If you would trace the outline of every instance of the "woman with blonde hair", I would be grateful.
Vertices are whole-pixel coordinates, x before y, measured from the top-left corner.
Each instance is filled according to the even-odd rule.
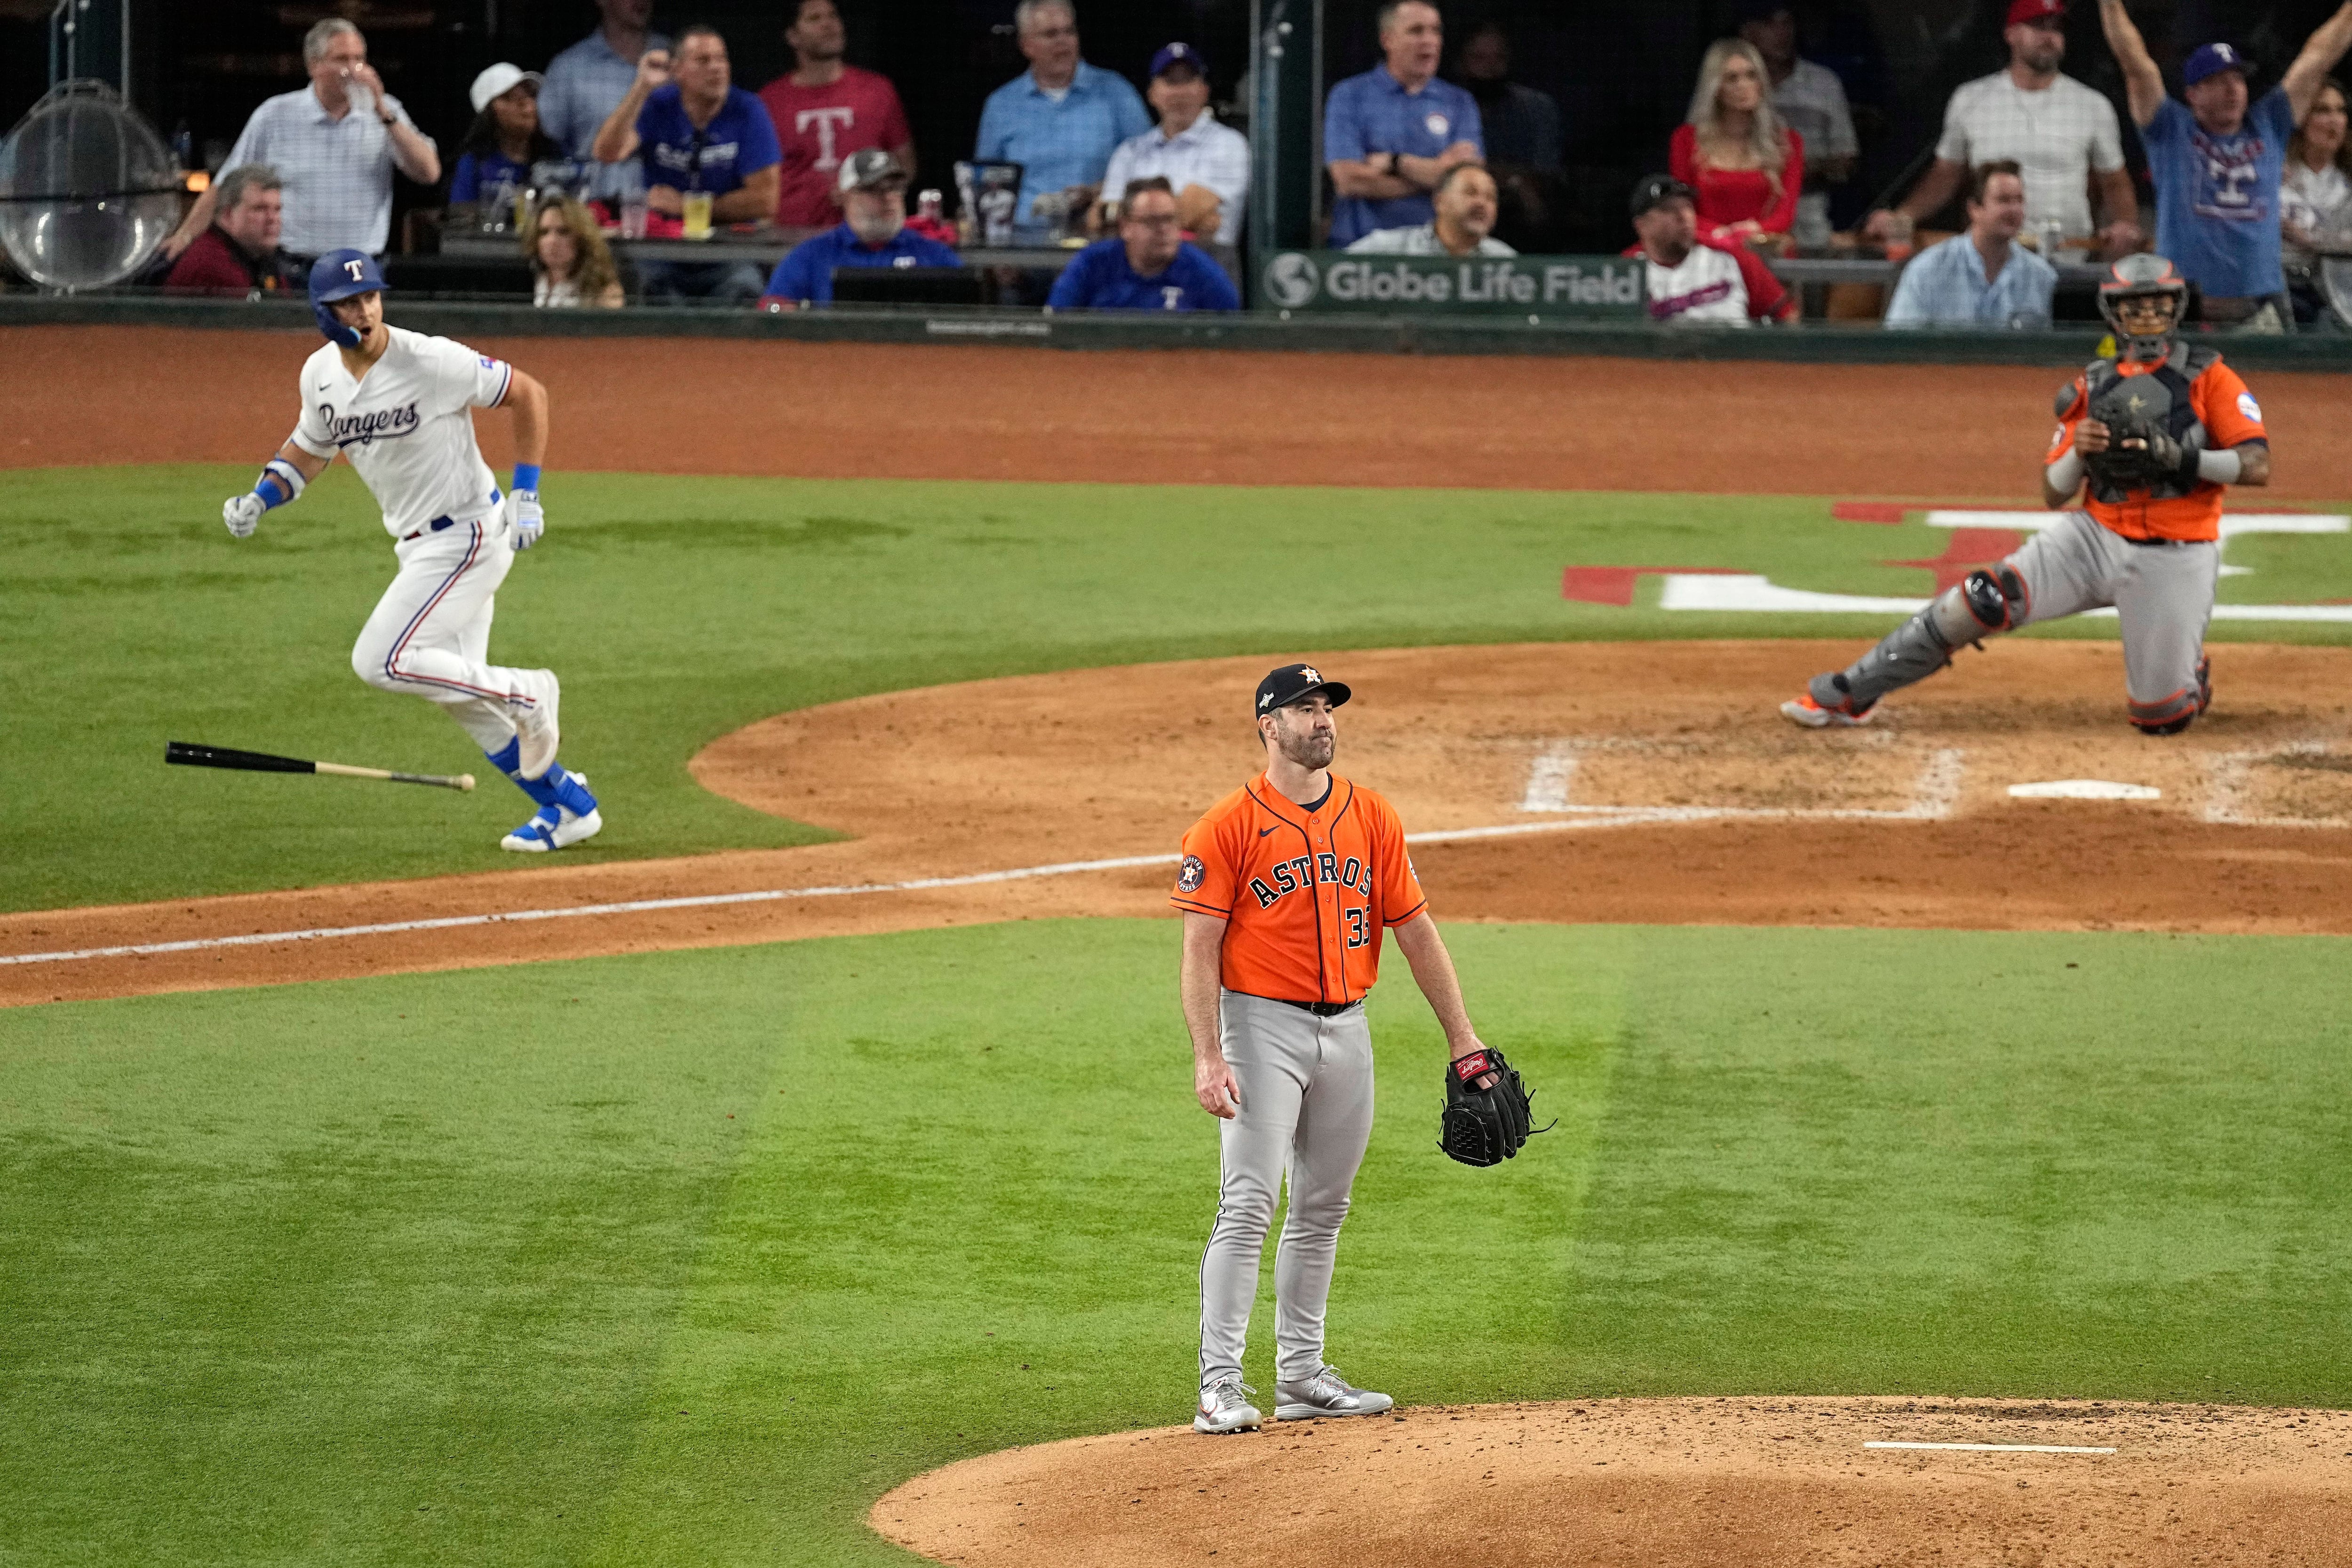
[[[1784,249],[1803,182],[1802,138],[1783,123],[1772,107],[1765,63],[1753,44],[1729,37],[1711,44],[1704,58],[1685,123],[1676,129],[1670,147],[1670,170],[1695,191],[1701,238],[1719,246],[1749,245]]]
[[[551,308],[593,307],[614,308],[625,304],[625,292],[618,279],[615,263],[595,220],[584,205],[570,196],[558,195],[542,200],[536,210],[523,246],[534,275],[534,305]]]

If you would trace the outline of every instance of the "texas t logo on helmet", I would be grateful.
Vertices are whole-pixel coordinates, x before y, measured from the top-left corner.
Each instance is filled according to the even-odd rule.
[[[339,320],[331,307],[337,301],[388,288],[380,267],[374,257],[358,249],[346,248],[327,253],[314,263],[309,277],[309,298],[320,330],[329,341],[343,349],[357,350],[365,340],[364,334]]]

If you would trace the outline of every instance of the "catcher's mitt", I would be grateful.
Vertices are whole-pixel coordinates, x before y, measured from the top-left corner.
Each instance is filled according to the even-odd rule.
[[[2106,451],[2084,455],[2084,464],[2099,488],[2110,494],[2172,483],[2186,486],[2195,482],[2195,454],[2168,432],[2172,402],[2168,389],[2150,376],[2119,379],[2104,387],[2092,401],[2089,414],[2108,425],[2111,442]]]
[[[1550,1129],[1531,1129],[1530,1094],[1525,1090],[1519,1073],[1510,1068],[1500,1051],[1484,1047],[1451,1062],[1446,1071],[1446,1102],[1442,1116],[1439,1147],[1452,1159],[1475,1166],[1490,1166],[1514,1156],[1534,1133]],[[1494,1081],[1486,1088],[1476,1088],[1477,1082],[1491,1075]]]

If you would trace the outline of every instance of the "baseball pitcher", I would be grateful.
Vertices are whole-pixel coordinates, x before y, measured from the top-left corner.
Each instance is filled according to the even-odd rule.
[[[1290,1203],[1276,1262],[1277,1420],[1365,1415],[1391,1408],[1391,1396],[1354,1387],[1323,1359],[1325,1313],[1339,1230],[1373,1119],[1373,1056],[1361,1000],[1376,980],[1383,930],[1392,930],[1450,1044],[1447,1152],[1469,1164],[1489,1164],[1516,1154],[1527,1136],[1526,1104],[1516,1073],[1474,1033],[1449,956],[1427,910],[1396,811],[1384,798],[1332,773],[1336,711],[1351,691],[1302,664],[1273,670],[1256,688],[1254,714],[1267,761],[1263,773],[1212,807],[1186,834],[1172,903],[1184,915],[1180,994],[1195,1055],[1195,1093],[1203,1109],[1222,1119],[1219,1209],[1201,1266],[1201,1386],[1195,1430],[1215,1434],[1258,1428],[1262,1418],[1241,1375],[1243,1353],[1266,1231],[1286,1173]]]
[[[296,499],[340,453],[348,458],[378,502],[399,570],[361,632],[351,657],[354,672],[369,685],[439,703],[537,806],[533,817],[501,840],[506,850],[541,853],[593,838],[603,823],[583,776],[567,772],[557,759],[559,683],[552,671],[504,668],[486,663],[495,596],[517,551],[537,543],[544,525],[538,492],[548,425],[548,393],[532,377],[455,341],[386,326],[383,319],[383,277],[367,253],[347,248],[320,256],[309,277],[309,297],[327,344],[307,360],[300,376],[301,415],[290,438],[266,465],[253,490],[225,502],[223,518],[234,538],[250,538],[264,512]],[[511,488],[502,496],[478,447],[470,410],[503,406],[512,413],[518,457]]]
[[[2202,649],[2220,572],[2220,523],[2226,486],[2267,485],[2272,463],[2260,404],[2218,352],[2176,337],[2188,287],[2165,258],[2142,253],[2119,260],[2100,289],[2100,306],[2121,347],[2116,361],[2096,361],[2058,393],[2058,424],[2043,468],[2044,506],[2070,510],[1992,569],[1975,570],[1845,670],[1816,675],[1801,696],[1781,705],[1783,715],[1807,728],[1862,725],[1874,716],[1880,698],[1944,668],[1958,648],[2007,630],[2111,605],[2120,616],[2129,722],[2147,735],[2181,733],[2210,705],[2210,661]]]

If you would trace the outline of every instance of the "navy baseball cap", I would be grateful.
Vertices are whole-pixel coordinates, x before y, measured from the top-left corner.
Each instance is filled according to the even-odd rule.
[[[2182,69],[2184,85],[2193,85],[2224,71],[2236,71],[2244,76],[2250,68],[2241,53],[2226,43],[2212,43],[2200,47],[2189,56]]]
[[[1189,44],[1180,41],[1168,44],[1157,51],[1151,59],[1146,79],[1155,79],[1173,66],[1181,64],[1189,67],[1205,81],[1210,75],[1206,60],[1198,50]]]
[[[1695,200],[1695,193],[1689,185],[1669,174],[1654,174],[1643,179],[1634,189],[1631,202],[1631,215],[1637,218],[1672,199]]]
[[[1334,708],[1349,701],[1352,690],[1344,684],[1327,680],[1313,665],[1297,663],[1271,671],[1259,684],[1255,694],[1254,713],[1260,716],[1297,702],[1318,692],[1327,695]]]

